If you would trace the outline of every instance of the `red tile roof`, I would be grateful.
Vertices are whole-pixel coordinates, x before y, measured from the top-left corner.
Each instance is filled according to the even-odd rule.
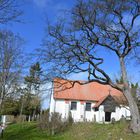
[[[120,100],[123,100],[120,102],[126,102],[126,98],[124,96],[122,92],[116,89],[115,89],[108,85],[104,85],[96,82],[89,83],[87,84],[81,85],[77,83],[76,82],[72,88],[72,82],[66,80],[60,79],[56,78],[58,79],[54,79],[54,98],[57,99],[77,100],[84,101],[97,101],[97,102],[106,97],[110,94],[111,96],[115,97]]]

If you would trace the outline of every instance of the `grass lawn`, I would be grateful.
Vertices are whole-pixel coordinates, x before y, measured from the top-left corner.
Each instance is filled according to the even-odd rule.
[[[115,125],[111,124],[105,124],[107,125],[102,124],[84,123],[75,124],[68,129],[64,132],[60,134],[58,134],[54,136],[49,136],[48,137],[47,132],[40,131],[36,123],[25,123],[21,124],[13,124],[8,126],[5,131],[3,140],[140,140],[140,134],[135,134],[129,133],[127,128],[129,124],[125,123],[116,123]]]

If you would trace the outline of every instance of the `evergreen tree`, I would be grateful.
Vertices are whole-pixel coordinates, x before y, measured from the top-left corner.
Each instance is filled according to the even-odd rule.
[[[36,63],[30,67],[30,73],[29,75],[25,77],[25,83],[27,86],[27,90],[25,96],[26,100],[25,107],[25,113],[32,116],[33,117],[33,121],[34,120],[36,113],[37,115],[40,111],[40,100],[39,93],[41,82],[41,78],[42,72],[39,62]]]

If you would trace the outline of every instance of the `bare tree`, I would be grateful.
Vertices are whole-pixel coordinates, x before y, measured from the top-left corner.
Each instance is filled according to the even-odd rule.
[[[0,23],[3,24],[7,23],[11,21],[19,22],[21,20],[19,19],[18,19],[22,14],[23,13],[22,10],[19,9],[19,5],[20,7],[19,2],[20,1],[14,0],[0,0]]]
[[[24,41],[18,36],[13,34],[12,32],[5,30],[1,30],[0,33],[0,111],[3,102],[7,96],[9,97],[14,95],[16,90],[17,84],[18,84],[21,77],[21,74],[20,76],[23,67],[22,67],[23,65],[22,60],[23,62],[23,57],[22,52],[23,54],[21,47],[22,46]]]
[[[67,74],[83,72],[88,72],[88,82],[98,82],[104,84],[108,84],[117,89],[123,92],[125,96],[128,101],[132,117],[130,127],[132,131],[136,133],[140,131],[140,116],[137,105],[132,96],[131,91],[129,84],[125,62],[127,58],[135,48],[139,48],[140,43],[139,40],[140,30],[139,26],[140,4],[139,0],[118,0],[120,1],[112,0],[99,0],[101,1],[93,0],[78,0],[77,3],[69,14],[69,18],[58,20],[56,24],[48,25],[48,36],[43,40],[44,47],[40,51],[42,56],[45,61],[49,62],[54,69],[61,74]],[[104,64],[104,57],[95,52],[98,49],[104,51],[105,48],[118,57],[118,62],[120,63],[121,75],[123,80],[123,86],[120,86],[113,81],[110,76],[106,71],[101,68],[101,65]]]

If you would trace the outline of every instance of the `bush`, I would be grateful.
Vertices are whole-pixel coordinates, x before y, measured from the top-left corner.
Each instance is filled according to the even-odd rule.
[[[68,124],[71,125],[73,124],[74,120],[73,120],[71,112],[69,112],[69,115],[67,121]]]
[[[68,118],[66,121],[63,121],[61,116],[60,114],[55,112],[56,113],[52,113],[49,117],[49,113],[45,113],[42,115],[41,115],[39,123],[39,126],[41,130],[47,130],[49,133],[49,135],[55,135],[55,134],[63,132],[65,129],[73,123],[73,120],[70,114]]]
[[[51,135],[53,135],[64,131],[67,126],[67,123],[63,121],[62,120],[61,115],[58,113],[52,113],[51,116],[51,120],[49,124],[49,130]]]
[[[38,124],[39,124],[39,128],[42,130],[48,129],[47,128],[47,126],[49,122],[49,113],[48,112],[44,112],[44,113],[40,115],[40,118]]]
[[[126,121],[126,117],[125,119],[124,115],[122,115],[120,121],[121,123],[125,123]]]
[[[115,118],[114,117],[111,119],[111,123],[114,124],[115,124]]]

